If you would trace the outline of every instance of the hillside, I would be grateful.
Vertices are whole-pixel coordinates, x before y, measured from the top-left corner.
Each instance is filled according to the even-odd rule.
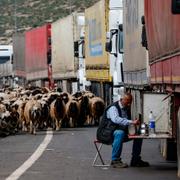
[[[0,44],[7,44],[11,43],[12,39],[12,35],[15,30],[19,31],[23,31],[30,28],[42,25],[47,22],[51,22],[56,21],[56,20],[69,14],[74,11],[84,11],[84,9],[92,5],[99,0],[0,0]]]

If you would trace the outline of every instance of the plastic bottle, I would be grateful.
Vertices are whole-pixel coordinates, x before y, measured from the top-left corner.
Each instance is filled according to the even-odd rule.
[[[155,119],[152,111],[150,111],[149,118],[149,134],[155,134]]]

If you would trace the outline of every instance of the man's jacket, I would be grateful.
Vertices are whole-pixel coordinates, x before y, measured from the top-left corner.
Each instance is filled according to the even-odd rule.
[[[119,105],[119,102],[118,101],[114,103],[106,108],[104,112],[103,116],[100,122],[99,127],[98,126],[96,137],[97,135],[97,140],[98,140],[104,144],[108,144],[108,145],[113,143],[113,134],[115,130],[120,129],[126,132],[127,134],[128,130],[128,127],[123,125],[115,124],[115,123],[110,120],[112,119],[107,118],[107,112],[110,107],[115,106],[117,108],[119,116],[121,117],[121,109]],[[130,111],[128,111],[128,119],[130,119]]]

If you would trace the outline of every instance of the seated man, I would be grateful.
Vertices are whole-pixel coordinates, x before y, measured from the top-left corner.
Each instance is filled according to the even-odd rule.
[[[128,139],[128,125],[131,124],[138,124],[140,120],[133,120],[135,121],[130,120],[130,108],[132,101],[132,95],[129,93],[125,93],[123,97],[118,101],[107,107],[104,113],[104,115],[111,123],[116,125],[116,127],[113,133],[112,152],[112,161],[111,163],[112,167],[118,168],[124,168],[129,166],[127,164],[122,162],[121,158],[121,154],[123,145],[123,142],[131,140],[132,139]],[[145,167],[149,166],[149,163],[142,160],[140,154],[141,154],[142,140],[143,139],[134,139],[132,151],[132,157],[130,165],[134,167]]]

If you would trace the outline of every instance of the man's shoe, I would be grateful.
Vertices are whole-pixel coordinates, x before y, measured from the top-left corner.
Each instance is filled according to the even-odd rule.
[[[131,164],[129,164],[133,167],[148,167],[151,165],[149,163],[140,159],[141,160],[135,161],[131,160]]]
[[[111,162],[111,166],[114,168],[127,168],[128,166],[128,164],[127,163],[123,163],[120,159],[116,160],[112,160]]]

